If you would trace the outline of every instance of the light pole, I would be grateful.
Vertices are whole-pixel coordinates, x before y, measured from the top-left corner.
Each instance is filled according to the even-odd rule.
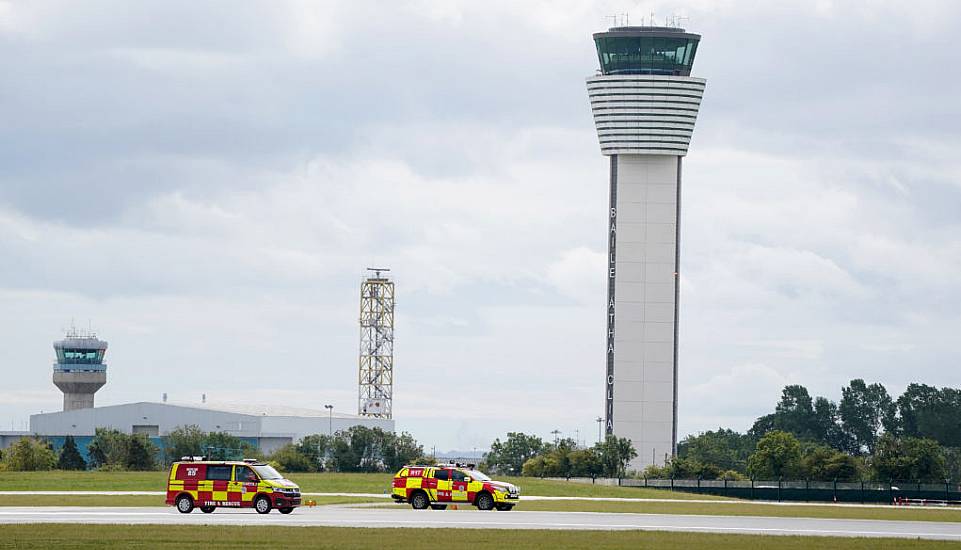
[[[598,425],[598,443],[601,443],[601,438],[602,440],[601,434],[601,430],[603,419],[602,417],[598,417],[597,416],[596,421]]]
[[[554,441],[556,447],[558,443],[558,437],[562,432],[556,429],[551,432],[550,433],[554,435]]]
[[[332,437],[332,413],[333,405],[329,404],[324,404],[324,408],[328,410],[329,415],[329,437]]]

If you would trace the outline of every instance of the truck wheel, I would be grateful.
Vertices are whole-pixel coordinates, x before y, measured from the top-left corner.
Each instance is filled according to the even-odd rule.
[[[422,491],[419,491],[410,496],[410,502],[413,509],[422,510],[427,509],[430,503],[428,497],[426,493]]]
[[[193,510],[194,506],[193,500],[190,496],[185,494],[177,497],[176,502],[176,507],[179,512],[184,513],[189,513]]]
[[[200,508],[203,513],[207,514],[211,513],[215,510],[215,506],[201,506]]]
[[[496,505],[496,509],[499,511],[509,511],[513,508],[513,504],[500,503]]]
[[[279,508],[279,512],[282,514],[290,514],[295,509],[291,507],[285,507],[283,508]]]
[[[430,507],[433,510],[445,510],[448,506],[444,504],[431,504]]]
[[[489,493],[485,491],[481,493],[477,496],[475,500],[475,504],[479,510],[483,510],[485,511],[494,509],[495,502],[493,496]]]
[[[256,511],[260,514],[266,514],[270,512],[272,506],[270,500],[265,496],[258,496],[254,502],[254,507]]]

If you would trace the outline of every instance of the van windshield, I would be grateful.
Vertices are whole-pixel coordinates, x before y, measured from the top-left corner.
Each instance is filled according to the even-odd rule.
[[[266,465],[254,465],[250,466],[257,472],[261,479],[268,480],[272,480],[283,479],[283,476],[278,472],[272,466]]]
[[[477,470],[466,470],[465,472],[469,474],[471,478],[477,481],[491,481],[491,478],[485,474]]]

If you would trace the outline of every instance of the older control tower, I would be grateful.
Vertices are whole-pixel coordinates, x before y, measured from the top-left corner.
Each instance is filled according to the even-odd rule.
[[[593,34],[601,69],[586,81],[602,154],[610,158],[609,196],[607,328],[605,386],[606,433],[630,439],[639,455],[630,466],[638,470],[649,464],[661,464],[675,453],[677,436],[677,342],[679,283],[679,226],[682,158],[687,154],[706,80],[690,76],[700,37],[675,27],[627,26]]]
[[[94,407],[94,395],[106,382],[106,366],[103,362],[108,343],[97,338],[94,333],[83,333],[72,327],[67,333],[65,339],[53,343],[57,358],[53,368],[53,382],[64,394],[63,410],[67,411]]]

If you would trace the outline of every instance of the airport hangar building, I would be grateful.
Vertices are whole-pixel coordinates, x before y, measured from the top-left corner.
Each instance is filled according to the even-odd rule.
[[[31,415],[29,431],[0,432],[0,448],[6,448],[22,437],[37,436],[48,440],[59,450],[66,436],[72,436],[85,459],[87,447],[97,428],[112,428],[129,434],[142,433],[148,436],[157,447],[163,449],[163,437],[180,427],[194,425],[206,432],[225,432],[268,453],[288,443],[295,443],[305,436],[315,434],[330,434],[356,426],[377,427],[389,432],[394,430],[394,419],[374,418],[308,409],[278,408],[253,405],[219,404],[188,404],[140,402]]]

